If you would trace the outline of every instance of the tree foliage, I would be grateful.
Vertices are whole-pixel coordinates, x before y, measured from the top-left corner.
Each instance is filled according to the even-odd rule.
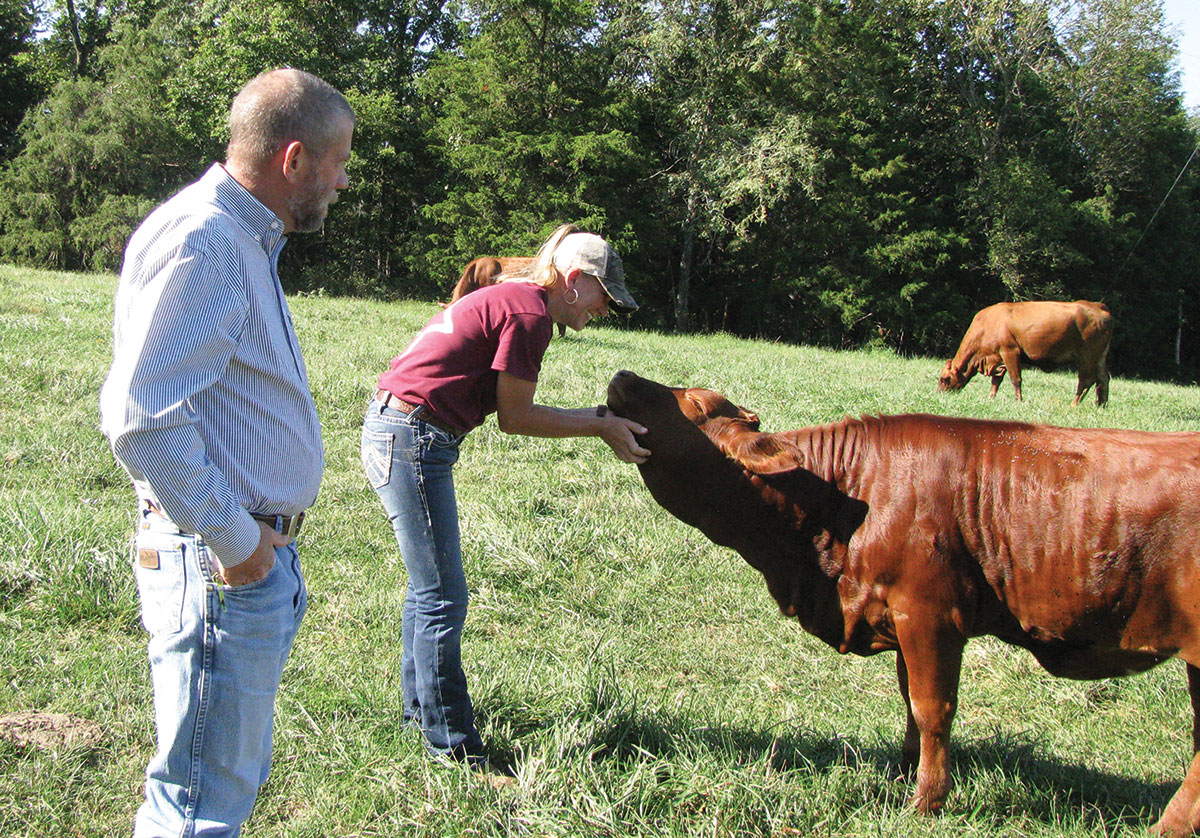
[[[53,0],[37,6],[0,0],[0,100],[14,108],[0,119],[0,251],[8,259],[67,268],[117,268],[124,239],[148,209],[222,157],[228,101],[245,80],[272,66],[302,66],[345,90],[359,116],[347,190],[323,235],[299,237],[285,250],[284,272],[292,288],[438,298],[473,255],[529,254],[556,224],[570,220],[608,235],[623,254],[645,326],[712,330],[845,347],[876,345],[913,353],[949,353],[974,310],[999,300],[1058,297],[1104,299],[1118,316],[1113,367],[1126,374],[1196,377],[1200,305],[1189,292],[1197,277],[1197,174],[1184,167],[1197,145],[1197,120],[1183,112],[1173,61],[1175,52],[1157,0],[672,0],[204,0]]]
[[[34,31],[36,17],[28,3],[23,0],[0,0],[0,161],[12,156],[18,127],[25,112],[38,98],[39,88],[32,71]]]

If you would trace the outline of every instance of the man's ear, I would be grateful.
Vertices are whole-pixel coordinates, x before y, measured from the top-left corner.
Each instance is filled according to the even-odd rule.
[[[304,146],[299,140],[290,142],[282,151],[282,174],[286,179],[291,180],[301,173],[305,163]]]

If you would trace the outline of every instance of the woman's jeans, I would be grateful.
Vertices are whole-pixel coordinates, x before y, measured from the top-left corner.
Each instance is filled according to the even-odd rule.
[[[432,753],[474,763],[483,759],[483,747],[475,722],[461,661],[461,637],[467,611],[468,592],[461,558],[459,524],[452,469],[458,458],[460,438],[421,420],[422,407],[407,415],[372,400],[364,421],[361,447],[363,468],[386,509],[408,573],[408,584],[402,618],[402,682],[404,722],[421,730]]]
[[[234,838],[251,812],[259,787],[266,781],[271,760],[273,708],[283,669],[308,603],[295,543],[276,549],[276,562],[265,578],[234,588],[214,582],[215,561],[202,540],[194,534],[181,533],[169,520],[145,508],[140,513],[135,567],[143,625],[150,634],[148,647],[154,702],[158,747],[146,770],[145,799],[135,818],[134,838],[188,837]]]

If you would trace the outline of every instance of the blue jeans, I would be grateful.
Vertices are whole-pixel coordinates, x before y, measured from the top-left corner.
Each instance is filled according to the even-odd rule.
[[[308,601],[295,544],[276,549],[276,563],[265,578],[244,586],[231,587],[214,582],[215,561],[200,537],[179,532],[168,520],[146,509],[139,513],[135,567],[143,625],[150,634],[148,647],[159,748],[146,769],[145,800],[136,815],[133,838],[183,838],[238,835],[268,774],[271,759],[273,708],[282,672]]]
[[[429,750],[437,754],[473,763],[483,760],[483,745],[476,727],[461,660],[461,638],[468,605],[468,593],[460,549],[460,535],[452,468],[458,459],[460,438],[420,420],[421,408],[408,415],[372,401],[364,421],[362,433],[362,463],[369,480],[384,505],[409,575],[402,619],[402,689],[404,722],[422,730]]]

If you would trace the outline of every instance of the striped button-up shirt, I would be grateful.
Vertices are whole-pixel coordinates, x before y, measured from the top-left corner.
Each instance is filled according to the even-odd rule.
[[[181,530],[198,534],[227,568],[250,557],[260,541],[260,528],[249,513],[294,515],[315,501],[324,464],[320,428],[303,361],[277,271],[277,258],[285,242],[282,221],[234,180],[221,165],[214,165],[203,177],[154,211],[130,238],[115,300],[113,364],[100,395],[101,426],[140,496],[156,503]]]

